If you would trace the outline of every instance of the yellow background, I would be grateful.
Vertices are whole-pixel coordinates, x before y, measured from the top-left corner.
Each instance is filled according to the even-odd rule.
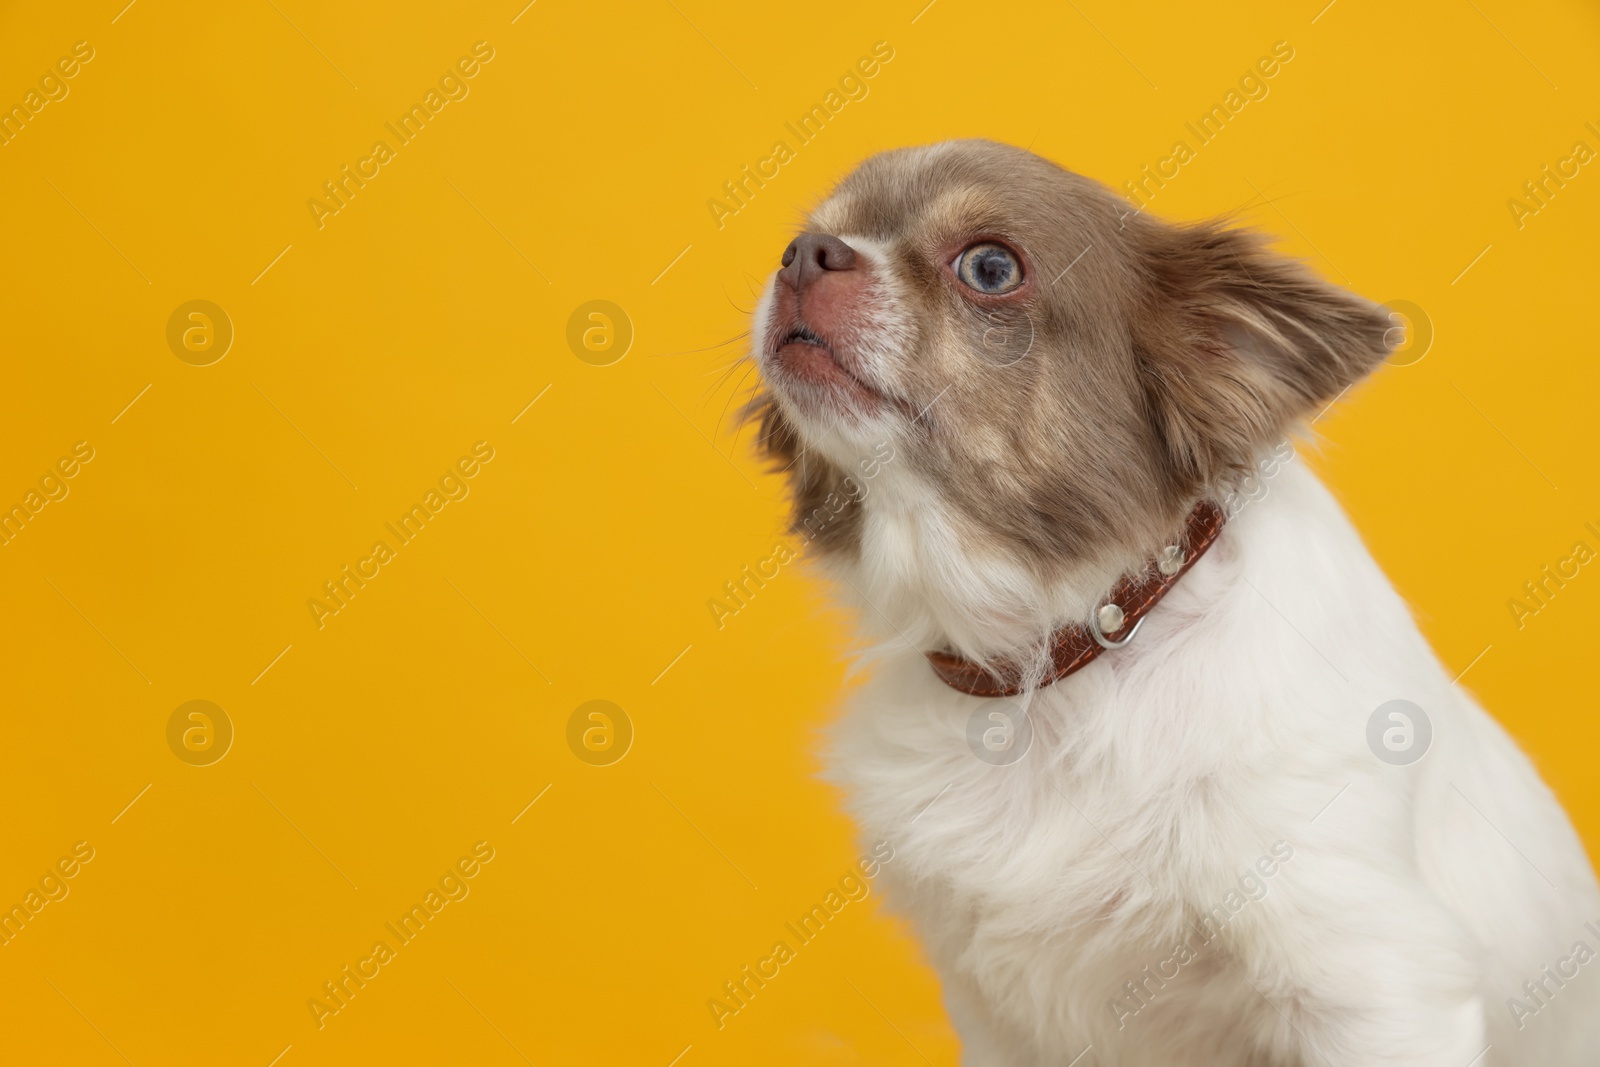
[[[980,5],[964,0],[789,5],[649,0],[614,7],[552,0],[341,8],[302,1],[9,5],[0,19],[0,102],[16,102],[79,39],[96,55],[0,156],[5,215],[0,503],[19,502],[56,459],[86,439],[96,456],[0,555],[4,632],[0,903],[16,902],[79,839],[97,855],[0,955],[0,1026],[8,1059],[93,1064],[612,1064],[953,1063],[958,1049],[914,940],[877,902],[851,905],[720,1032],[705,1003],[830,888],[860,851],[811,755],[842,684],[842,631],[801,566],[790,566],[719,631],[705,603],[781,537],[782,485],[755,464],[727,414],[752,296],[807,208],[860,157],[891,146],[978,135],[1018,143],[1117,187],[1156,161],[1280,39],[1296,56],[1155,200],[1152,211],[1186,219],[1237,210],[1337,282],[1425,309],[1437,336],[1420,362],[1387,368],[1317,423],[1324,471],[1447,662],[1530,750],[1592,846],[1600,844],[1594,695],[1600,573],[1589,565],[1519,631],[1506,602],[1600,523],[1595,451],[1594,249],[1600,226],[1600,164],[1589,164],[1519,230],[1506,202],[1600,123],[1600,16],[1585,3],[1255,4],[1224,15],[1184,5]],[[480,439],[497,450],[470,488],[320,631],[306,604]],[[497,850],[470,888],[319,1031],[306,1004],[480,839]],[[481,39],[496,50],[469,87],[320,231],[306,204]],[[881,40],[895,58],[722,229],[705,204]],[[591,698],[625,708],[637,735],[620,763],[586,766],[566,746],[567,717]],[[220,363],[191,367],[166,346],[167,317],[192,298],[225,308],[237,337]],[[167,748],[167,718],[193,698],[225,708],[237,737],[220,763],[190,767]],[[636,336],[620,363],[592,367],[567,347],[568,315],[594,298],[624,307]]]

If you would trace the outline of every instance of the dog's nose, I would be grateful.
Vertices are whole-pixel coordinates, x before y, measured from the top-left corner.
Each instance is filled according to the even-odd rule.
[[[857,256],[854,250],[842,240],[829,234],[806,232],[794,239],[784,252],[779,278],[798,292],[826,271],[850,271],[855,268]]]

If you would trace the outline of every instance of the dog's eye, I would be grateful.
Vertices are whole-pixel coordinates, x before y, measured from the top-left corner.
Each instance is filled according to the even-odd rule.
[[[955,264],[956,274],[964,284],[978,292],[991,295],[1004,294],[1017,288],[1023,281],[1022,267],[1015,254],[1003,245],[991,242],[984,242],[972,246],[961,253]]]

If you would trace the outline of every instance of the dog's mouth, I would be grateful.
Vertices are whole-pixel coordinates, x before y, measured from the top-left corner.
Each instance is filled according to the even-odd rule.
[[[825,340],[804,324],[799,324],[789,331],[779,342],[779,348],[792,343],[801,343],[813,345],[828,350],[831,359],[831,348]]]
[[[790,392],[832,406],[846,404],[869,411],[875,410],[888,399],[879,389],[871,385],[848,366],[846,359],[841,359],[833,343],[805,322],[797,322],[779,336],[772,349],[772,368],[783,384],[790,386]]]

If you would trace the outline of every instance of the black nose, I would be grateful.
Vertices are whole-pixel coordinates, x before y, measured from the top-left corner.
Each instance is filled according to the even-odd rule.
[[[794,239],[783,254],[779,278],[798,291],[824,272],[853,270],[856,263],[856,253],[847,243],[832,235],[808,232]]]

